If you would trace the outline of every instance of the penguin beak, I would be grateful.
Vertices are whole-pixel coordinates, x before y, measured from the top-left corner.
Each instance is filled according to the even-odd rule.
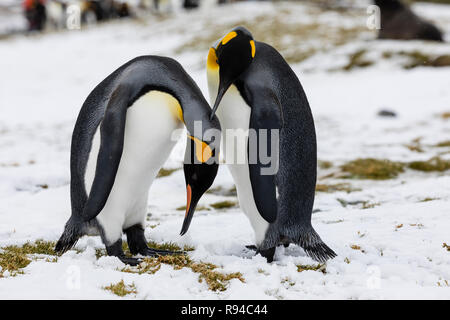
[[[233,81],[221,79],[223,78],[221,76],[219,87],[218,94],[216,98],[215,104],[214,104],[210,118],[210,120],[212,120],[218,108],[223,97],[231,85]]]
[[[187,188],[187,200],[186,211],[184,220],[180,234],[182,237],[188,230],[193,216],[200,197],[192,192],[192,188],[188,183]]]

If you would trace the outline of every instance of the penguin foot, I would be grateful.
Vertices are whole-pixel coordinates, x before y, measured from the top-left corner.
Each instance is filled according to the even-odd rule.
[[[180,255],[185,254],[185,252],[179,251],[175,251],[161,250],[148,247],[146,239],[144,233],[144,229],[141,224],[137,224],[125,230],[130,251],[133,255],[136,254],[140,254],[144,256],[151,257],[163,256],[168,255]]]
[[[273,262],[273,258],[275,253],[276,247],[275,247],[264,250],[257,249],[257,254],[262,254],[260,255],[266,258],[268,263],[269,263]]]
[[[123,251],[122,246],[122,240],[120,239],[116,241],[116,242],[109,246],[106,246],[106,250],[108,255],[110,256],[114,256],[118,258],[124,263],[128,265],[135,266],[141,263],[142,261],[143,260],[137,258],[127,257]]]
[[[128,257],[124,256],[119,256],[118,258],[125,264],[132,266],[135,266],[139,265],[142,261],[141,259],[137,258]]]
[[[257,246],[253,245],[246,245],[245,247],[250,250],[253,251],[257,251],[258,250]]]

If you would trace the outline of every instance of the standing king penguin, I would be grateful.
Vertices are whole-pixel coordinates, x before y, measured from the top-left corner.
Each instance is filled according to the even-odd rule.
[[[312,226],[311,219],[315,193],[317,156],[315,128],[310,108],[304,91],[296,75],[283,58],[274,48],[267,44],[255,41],[249,31],[242,27],[236,27],[210,49],[207,61],[208,82],[211,101],[214,105],[212,117],[216,111],[222,126],[224,154],[228,151],[228,140],[224,130],[233,129],[242,130],[254,129],[257,137],[252,146],[247,140],[247,158],[244,164],[228,164],[236,185],[240,206],[249,219],[255,232],[256,248],[271,263],[277,246],[281,244],[288,246],[290,242],[300,245],[308,255],[318,261],[323,262],[337,255],[321,239]],[[250,161],[250,150],[255,150],[258,156],[261,149],[271,150],[273,142],[276,146],[275,152],[278,170],[271,174],[264,174],[263,170],[266,166],[259,156],[254,162]],[[278,140],[274,141],[271,134],[273,130],[278,130]],[[263,139],[258,133],[267,131],[267,138]]]
[[[173,252],[148,248],[144,232],[149,188],[176,143],[172,135],[184,123],[188,132],[184,171],[187,188],[187,207],[182,233],[187,231],[198,201],[212,184],[218,169],[216,158],[219,152],[220,126],[218,119],[212,116],[210,106],[193,80],[174,59],[155,56],[143,56],[134,59],[120,67],[99,84],[88,96],[82,107],[73,132],[71,150],[71,198],[72,214],[56,247],[56,252],[64,252],[72,247],[82,235],[100,234],[109,255],[116,256],[125,263],[136,266],[140,259],[126,257],[122,248],[122,231],[126,232],[130,253],[148,256],[165,255]],[[202,140],[206,130],[218,131],[218,135]]]

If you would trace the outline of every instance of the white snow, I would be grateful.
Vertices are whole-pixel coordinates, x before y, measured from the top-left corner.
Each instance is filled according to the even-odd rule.
[[[160,299],[450,299],[450,253],[442,247],[444,242],[449,244],[450,173],[425,173],[408,170],[397,178],[385,181],[355,180],[346,181],[362,191],[353,192],[317,193],[313,225],[322,238],[339,256],[326,264],[326,273],[315,271],[297,272],[297,264],[316,264],[298,246],[277,249],[275,262],[270,264],[243,247],[254,242],[249,222],[239,208],[196,212],[188,235],[178,236],[185,213],[175,208],[185,205],[185,184],[182,169],[168,177],[157,179],[150,191],[148,225],[158,226],[146,229],[146,238],[160,242],[171,241],[196,247],[190,255],[193,260],[218,264],[223,272],[241,272],[246,281],[232,280],[226,291],[218,293],[209,290],[190,269],[175,270],[165,264],[155,275],[118,272],[124,265],[113,257],[96,258],[94,249],[104,247],[98,237],[83,237],[76,246],[82,252],[69,251],[53,263],[38,259],[27,266],[22,275],[0,277],[0,299],[24,298],[81,299],[119,298],[101,288],[122,279],[128,284],[135,283],[138,293],[124,298]],[[277,7],[269,3],[249,2],[140,21],[118,21],[79,31],[71,31],[26,37],[18,36],[0,41],[0,215],[0,247],[41,239],[57,241],[70,214],[69,182],[70,137],[78,111],[89,92],[112,71],[135,56],[146,54],[168,55],[176,58],[195,79],[207,98],[206,77],[204,63],[207,52],[193,49],[179,50],[180,46],[211,28],[220,38],[231,24],[285,12],[287,22],[295,18],[315,21],[325,25],[365,26],[365,9],[341,18],[337,12],[320,12],[318,18],[304,17],[312,10],[304,4],[284,3]],[[372,157],[403,161],[426,160],[440,152],[448,159],[450,148],[434,148],[435,143],[450,139],[450,121],[437,116],[450,110],[450,68],[421,67],[404,71],[399,60],[382,60],[367,68],[349,71],[329,71],[346,65],[349,55],[365,47],[369,57],[380,57],[383,51],[420,51],[431,54],[450,53],[450,45],[421,42],[375,41],[373,32],[365,31],[360,38],[338,47],[331,47],[294,66],[308,96],[316,123],[319,159],[332,161],[335,166],[358,157]],[[415,8],[434,21],[450,35],[450,6],[419,4]],[[165,168],[181,167],[185,139],[181,138]],[[221,167],[214,185],[229,188],[234,184],[226,167]],[[206,205],[225,200],[237,201],[234,197],[206,194],[199,205]],[[380,204],[368,210],[356,205],[342,206],[337,199],[368,202]],[[404,146],[419,137],[423,139],[424,153],[412,152]],[[380,109],[394,110],[399,115],[392,119],[376,117]],[[320,39],[295,39],[299,46],[320,44]],[[329,179],[319,183],[337,183],[343,180]],[[361,250],[352,250],[351,245],[361,246]],[[319,178],[329,171],[319,170]],[[437,200],[421,202],[425,197]]]

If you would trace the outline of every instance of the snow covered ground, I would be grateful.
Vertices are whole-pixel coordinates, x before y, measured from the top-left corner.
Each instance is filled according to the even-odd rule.
[[[319,271],[310,270],[299,272],[297,265],[318,265],[297,246],[277,249],[275,262],[269,264],[243,247],[254,240],[250,224],[238,207],[217,210],[207,206],[223,200],[237,201],[234,196],[206,194],[186,236],[178,236],[185,212],[176,209],[185,204],[185,186],[182,169],[155,181],[149,198],[147,238],[159,242],[172,242],[195,247],[189,254],[192,260],[213,263],[224,273],[241,272],[245,283],[233,278],[224,292],[211,291],[189,268],[177,270],[166,264],[155,274],[137,274],[120,272],[124,265],[116,259],[104,256],[97,259],[95,249],[103,248],[99,237],[83,237],[75,247],[81,251],[69,251],[53,263],[39,255],[16,277],[0,270],[0,299],[35,298],[113,299],[118,297],[102,288],[123,279],[126,284],[134,283],[137,292],[124,298],[153,299],[395,299],[399,298],[450,299],[450,253],[442,244],[450,242],[450,171],[428,173],[408,169],[396,178],[380,181],[339,179],[328,174],[338,171],[341,164],[359,158],[376,158],[407,162],[428,159],[439,154],[444,159],[450,159],[450,147],[436,148],[436,144],[450,139],[450,119],[439,116],[450,111],[450,67],[420,67],[404,70],[405,54],[395,54],[388,60],[386,52],[420,52],[430,55],[450,54],[450,45],[419,42],[376,41],[374,33],[366,29],[365,9],[334,11],[323,11],[307,5],[292,3],[276,4],[255,2],[238,4],[140,21],[118,21],[86,30],[9,38],[0,42],[0,247],[43,239],[49,241],[57,240],[70,213],[69,190],[69,155],[71,134],[80,106],[93,87],[120,65],[138,55],[155,54],[171,56],[179,60],[207,95],[204,65],[208,45],[234,25],[243,24],[253,30],[258,40],[276,42],[283,54],[289,56],[309,98],[316,123],[319,159],[333,163],[331,168],[319,170],[319,184],[349,183],[357,191],[317,192],[313,225],[323,239],[339,255]],[[450,35],[450,5],[416,4],[416,9]],[[372,63],[364,68],[345,68],[351,56],[361,50]],[[164,168],[181,168],[184,150],[182,138]],[[223,165],[213,187],[232,188],[234,182]],[[380,109],[394,110],[398,117],[390,118],[376,116]],[[405,147],[419,137],[421,152]],[[308,59],[294,59],[306,51]]]

